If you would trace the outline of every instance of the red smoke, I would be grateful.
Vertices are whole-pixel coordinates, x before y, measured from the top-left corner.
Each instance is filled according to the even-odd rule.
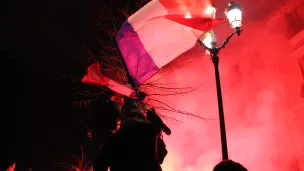
[[[304,99],[300,96],[303,79],[299,64],[299,58],[304,57],[304,47],[293,54],[296,48],[291,42],[290,38],[286,37],[288,27],[285,23],[267,27],[271,21],[257,21],[244,22],[244,31],[240,37],[235,36],[227,46],[220,54],[220,71],[228,142],[229,158],[241,163],[250,170],[279,171],[297,171],[304,170]],[[209,58],[201,47],[197,46],[182,56],[188,59],[176,61],[170,65],[179,68],[156,83],[160,85],[166,84],[167,87],[195,87],[204,82],[201,87],[191,93],[171,96],[152,96],[151,99],[159,99],[174,108],[189,112],[209,119],[205,120],[194,118],[187,115],[171,113],[167,111],[159,111],[164,115],[173,117],[182,122],[182,124],[169,119],[165,122],[172,127],[172,136],[164,136],[167,144],[169,153],[162,167],[166,171],[210,171],[221,159],[220,136],[215,85],[213,65]],[[223,26],[214,32],[219,36],[218,40],[223,40],[230,30],[227,25]],[[149,94],[161,93],[167,95],[169,90],[147,89]],[[160,73],[149,81],[155,80],[166,73]],[[149,101],[157,106],[161,105],[154,101]],[[272,17],[276,13],[271,13],[268,18]],[[243,4],[243,8],[252,8]],[[298,36],[304,40],[304,34]],[[284,21],[284,14],[279,21]]]

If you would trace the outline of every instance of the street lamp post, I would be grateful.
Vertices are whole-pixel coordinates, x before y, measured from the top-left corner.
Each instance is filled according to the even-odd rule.
[[[223,42],[220,46],[217,47],[216,44],[214,33],[215,32],[211,31],[205,34],[204,35],[201,40],[199,40],[200,43],[210,54],[211,59],[214,65],[216,82],[216,86],[218,102],[218,107],[220,126],[221,140],[222,152],[222,156],[223,160],[229,160],[228,153],[227,143],[226,132],[224,114],[222,96],[221,85],[220,81],[219,68],[219,57],[218,55],[221,49],[222,49],[226,46],[228,42],[232,37],[232,36],[236,34],[239,36],[242,31],[240,27],[242,23],[242,14],[240,5],[237,4],[233,2],[231,2],[226,10],[225,14],[228,19],[231,26],[231,27],[235,29],[235,31],[228,36]]]

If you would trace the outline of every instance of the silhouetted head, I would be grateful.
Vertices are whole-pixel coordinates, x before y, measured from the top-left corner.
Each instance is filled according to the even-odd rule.
[[[126,120],[133,121],[146,122],[147,120],[146,116],[142,113],[140,112],[136,102],[136,100],[126,97],[124,99],[124,105],[122,106],[121,113],[122,114],[121,116],[122,122],[128,121]]]
[[[148,121],[145,115],[137,110],[133,110],[129,112],[128,115],[129,118],[135,121],[142,122],[146,122]]]
[[[120,110],[117,105],[117,104],[109,99],[104,97],[101,97],[89,105],[87,111],[86,109],[87,114],[86,117],[89,130],[90,129],[94,129],[102,131],[106,131],[111,130],[116,128],[116,121],[120,116]]]
[[[116,102],[114,101],[109,100],[105,102],[106,107],[107,105],[108,112],[112,113],[112,114],[116,116],[114,117],[119,117],[120,113],[119,107],[118,106]]]
[[[246,168],[239,163],[235,162],[231,160],[227,160],[223,161],[218,164],[214,167],[213,171],[249,171]]]
[[[122,117],[125,117],[123,116],[134,110],[138,110],[138,108],[137,104],[135,100],[128,97],[124,97],[124,103],[121,109]]]

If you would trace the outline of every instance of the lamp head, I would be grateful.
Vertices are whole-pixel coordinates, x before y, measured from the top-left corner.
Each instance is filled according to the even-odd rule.
[[[208,32],[207,32],[202,36],[200,40],[203,44],[209,48],[211,48],[215,46],[216,44],[216,39],[214,33],[214,31],[212,30]]]
[[[242,14],[241,7],[240,5],[235,3],[236,2],[230,2],[228,5],[228,6],[225,13],[227,18],[228,19],[230,24],[232,28],[240,28],[242,24]]]

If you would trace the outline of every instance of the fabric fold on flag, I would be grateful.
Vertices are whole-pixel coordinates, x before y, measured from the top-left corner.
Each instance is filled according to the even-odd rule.
[[[101,73],[100,68],[100,64],[98,63],[94,63],[88,67],[87,70],[87,74],[83,77],[81,81],[84,83],[94,84],[96,85],[105,86],[114,91],[120,94],[131,98],[136,99],[138,98],[136,93],[135,90],[128,86],[117,82],[107,77]],[[146,96],[146,94],[142,92],[140,92],[141,94],[139,95],[143,96]]]
[[[116,41],[128,71],[133,80],[136,87],[138,87],[155,74],[164,66],[169,63],[180,55],[192,48],[197,42],[198,37],[204,33],[214,28],[218,24],[222,22],[222,20],[213,19],[214,15],[213,11],[207,10],[213,8],[211,0],[152,0],[138,11],[128,18],[128,19],[122,26],[116,37]]]
[[[217,19],[207,18],[195,16],[191,16],[191,18],[185,18],[184,15],[167,15],[163,17],[173,21],[174,21],[178,23],[192,28],[200,31],[207,32],[214,28],[217,25],[226,21],[222,19]]]

